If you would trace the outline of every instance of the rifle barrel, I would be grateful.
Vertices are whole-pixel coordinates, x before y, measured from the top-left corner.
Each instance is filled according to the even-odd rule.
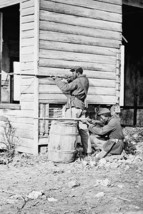
[[[83,118],[56,118],[42,117],[37,117],[33,119],[44,120],[61,120],[65,121],[63,120],[68,121],[80,121],[85,120],[85,118],[81,119]]]
[[[16,75],[21,76],[26,76],[35,77],[39,78],[37,77],[42,78],[50,78],[54,77],[65,78],[69,78],[65,76],[60,75],[62,76],[58,75],[49,75],[35,74],[30,74],[18,73],[14,73],[10,72],[12,73],[6,73],[7,75],[12,76]],[[1,73],[0,73],[1,76],[3,74]]]

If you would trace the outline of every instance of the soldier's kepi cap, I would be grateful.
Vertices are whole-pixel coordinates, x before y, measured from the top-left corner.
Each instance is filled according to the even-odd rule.
[[[98,115],[107,114],[105,113],[110,113],[110,110],[106,108],[101,108],[98,113]]]
[[[70,70],[71,72],[75,72],[75,70],[77,74],[78,72],[82,74],[83,72],[83,71],[82,67],[74,67],[76,68],[71,68]]]

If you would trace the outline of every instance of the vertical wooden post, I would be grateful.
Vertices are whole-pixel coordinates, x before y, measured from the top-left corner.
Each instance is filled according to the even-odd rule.
[[[35,3],[34,8],[35,8],[34,17],[34,50],[34,73],[35,75],[38,74],[39,70],[39,0],[35,0],[34,3]],[[39,112],[39,83],[38,78],[34,77],[35,78],[34,81],[34,118],[38,117]],[[39,134],[38,127],[39,129],[39,124],[37,119],[34,119],[34,139],[33,152],[34,154],[38,154],[38,148]]]
[[[47,137],[49,133],[49,122],[50,121],[46,120],[45,127],[45,133]],[[45,117],[49,117],[49,103],[47,103],[45,107]]]
[[[137,114],[138,102],[137,104],[138,100],[138,74],[139,73],[135,72],[135,82],[134,97],[134,114],[133,125],[136,126],[137,120]]]
[[[38,133],[39,131],[39,136],[40,138],[44,135],[45,131],[45,125],[46,121],[44,120],[40,120],[39,123],[39,129]],[[39,104],[39,109],[40,113],[39,111],[39,115],[41,118],[45,118],[46,116],[46,104],[42,103]]]
[[[116,59],[116,103],[118,103],[119,105],[120,99],[120,54],[118,51]]]
[[[125,54],[125,46],[123,45],[122,44],[120,49],[121,51],[121,59],[120,74],[120,106],[124,106],[124,86],[125,88],[124,83],[125,85],[124,80],[124,68]]]

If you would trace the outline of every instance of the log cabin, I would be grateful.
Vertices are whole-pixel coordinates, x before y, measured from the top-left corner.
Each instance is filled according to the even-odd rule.
[[[82,67],[90,82],[90,86],[87,100],[88,106],[95,105],[105,105],[109,106],[118,102],[122,108],[123,118],[123,122],[128,125],[142,125],[143,93],[143,88],[141,87],[143,80],[142,67],[143,69],[143,44],[141,26],[140,24],[143,17],[143,0],[0,0],[0,103],[0,114],[8,117],[13,126],[16,130],[16,134],[20,140],[20,144],[17,149],[22,152],[38,154],[40,146],[47,144],[48,140],[49,121],[37,119],[40,117],[61,117],[61,107],[66,103],[66,98],[50,78],[38,78],[38,75],[63,75],[68,74],[71,67],[78,66]],[[14,75],[10,75],[7,73],[13,73]],[[16,73],[22,75],[15,75]]]

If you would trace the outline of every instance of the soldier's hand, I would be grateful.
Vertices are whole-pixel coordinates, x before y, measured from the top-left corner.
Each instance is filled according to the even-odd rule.
[[[54,81],[56,78],[56,76],[52,75],[50,76]]]
[[[82,123],[87,124],[88,123],[88,119],[87,118],[83,118],[81,119]]]
[[[92,118],[91,120],[88,116],[87,119],[87,121],[90,123],[92,123]]]
[[[67,80],[63,78],[62,81],[62,82],[67,83],[69,82]]]
[[[93,120],[93,124],[102,124],[102,121],[98,120]]]
[[[83,123],[89,126],[90,125],[92,124],[88,121],[90,119],[88,118],[84,118],[86,119],[82,119],[82,123]]]

